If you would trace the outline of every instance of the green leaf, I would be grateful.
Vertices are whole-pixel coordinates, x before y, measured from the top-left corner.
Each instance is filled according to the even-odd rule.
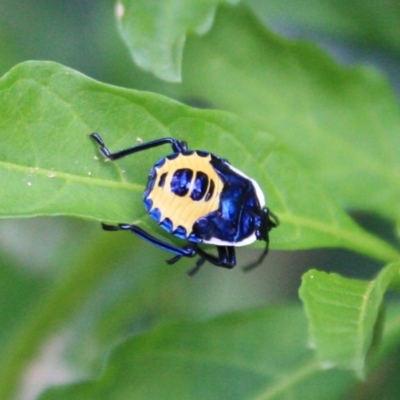
[[[310,325],[310,335],[312,344],[316,347],[318,358],[322,364],[352,369],[361,377],[365,376],[366,360],[372,344],[379,334],[380,327],[379,322],[383,299],[389,285],[399,281],[400,263],[396,262],[388,265],[383,269],[373,281],[366,281],[350,279],[332,273],[327,273],[315,270],[308,271],[303,277],[300,293]]]
[[[183,50],[187,33],[194,32],[198,34],[204,34],[209,30],[213,22],[217,6],[220,2],[235,3],[239,0],[176,0],[153,2],[145,0],[118,0],[116,8],[116,16],[120,33],[130,51],[135,62],[142,68],[153,73],[158,77],[168,81],[177,82],[181,81],[181,65]]]
[[[91,230],[95,230],[97,240],[91,235],[87,238],[88,231],[80,228],[68,242],[68,253],[62,257],[62,250],[58,254],[59,260],[54,262],[57,268],[57,279],[51,280],[42,276],[40,288],[32,278],[31,290],[37,289],[34,297],[20,278],[20,288],[15,289],[14,298],[10,295],[4,301],[2,311],[6,312],[10,306],[6,302],[13,300],[13,321],[5,321],[8,337],[5,337],[5,345],[1,348],[0,367],[0,398],[8,399],[15,388],[28,363],[51,333],[75,313],[85,299],[91,295],[93,289],[113,268],[112,261],[115,257],[113,242],[122,242],[118,237],[99,235],[99,228],[92,225]],[[68,269],[63,263],[68,261]],[[88,240],[91,246],[87,246],[86,238]],[[23,309],[19,310],[18,302]],[[7,284],[13,284],[8,279]]]
[[[187,72],[183,80],[187,94],[201,96],[217,107],[233,111],[253,121],[262,129],[273,133],[282,140],[335,196],[343,207],[378,212],[387,217],[399,219],[400,211],[398,200],[400,196],[400,115],[398,103],[388,83],[375,71],[365,68],[355,68],[351,69],[340,67],[314,46],[300,42],[290,42],[270,34],[249,12],[239,8],[232,9],[220,7],[214,27],[204,38],[192,38],[187,44],[184,68]]]
[[[184,260],[172,268],[165,265],[165,252],[143,250],[143,241],[128,234],[109,234],[101,231],[99,224],[67,218],[38,219],[1,221],[0,232],[3,244],[8,244],[6,235],[18,243],[8,247],[9,255],[3,247],[0,256],[0,399],[12,398],[10,394],[21,381],[26,369],[34,358],[55,336],[68,340],[66,352],[71,370],[88,375],[103,369],[104,359],[112,347],[129,333],[150,328],[159,319],[186,312],[193,319],[196,302],[203,304],[204,287],[197,288],[199,280],[190,280],[184,272],[193,266],[193,260]],[[23,260],[20,265],[11,262],[12,247]],[[212,283],[212,270],[207,269]],[[212,285],[206,285],[212,294]],[[188,285],[193,288],[188,294]],[[207,273],[202,276],[207,280]]]
[[[397,2],[374,0],[354,0],[350,2],[345,0],[310,0],[302,1],[300,6],[296,0],[271,0],[267,2],[258,0],[250,0],[249,3],[261,18],[269,23],[294,24],[300,25],[310,30],[314,33],[318,32],[323,34],[353,41],[359,41],[365,46],[378,45],[398,52],[400,48],[400,8]]]
[[[30,62],[19,65],[0,80],[0,134],[2,145],[0,149],[0,176],[7,189],[3,196],[0,211],[2,217],[46,215],[69,215],[110,222],[139,222],[145,214],[141,198],[149,171],[156,160],[164,156],[167,149],[154,149],[151,154],[127,158],[114,163],[104,163],[88,133],[99,131],[110,148],[116,150],[135,145],[137,136],[146,141],[167,136],[189,141],[191,148],[208,149],[230,160],[240,169],[259,182],[267,196],[269,205],[281,220],[281,226],[272,233],[272,247],[289,249],[322,246],[343,246],[387,261],[398,257],[397,251],[358,228],[338,207],[319,185],[309,178],[287,150],[278,144],[269,134],[255,129],[240,119],[222,112],[193,109],[157,95],[118,88],[96,82],[72,70],[53,63],[41,62]]]
[[[4,350],[10,342],[14,339],[14,335],[19,323],[25,316],[27,310],[40,294],[45,285],[40,281],[39,277],[33,276],[28,276],[18,269],[17,266],[9,261],[7,263],[3,258],[0,262],[0,350],[0,354],[4,354]]]
[[[347,374],[336,371],[322,370],[312,358],[312,352],[305,347],[306,329],[304,318],[299,307],[284,307],[276,309],[266,308],[250,312],[227,315],[210,321],[178,323],[160,326],[153,332],[133,337],[115,349],[102,376],[97,380],[51,389],[41,396],[41,400],[74,399],[181,399],[256,399],[260,400],[298,398],[304,399],[329,398],[340,395],[352,383],[352,378]]]

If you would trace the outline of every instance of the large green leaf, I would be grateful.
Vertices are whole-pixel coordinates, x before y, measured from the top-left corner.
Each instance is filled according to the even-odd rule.
[[[2,276],[4,283],[10,286],[8,290],[14,289],[12,294],[7,295],[7,291],[3,289],[4,295],[1,312],[2,316],[4,342],[0,348],[0,398],[8,399],[19,381],[27,365],[38,350],[54,331],[67,321],[82,306],[82,302],[92,295],[93,290],[110,272],[114,267],[112,260],[116,257],[113,244],[122,242],[119,238],[115,236],[97,234],[99,228],[92,223],[89,230],[77,229],[79,235],[71,233],[72,238],[64,245],[67,255],[61,249],[58,253],[59,262],[53,261],[57,269],[57,278],[51,279],[47,276],[41,276],[40,287],[38,283],[39,277],[31,280],[31,288],[27,288],[28,277],[16,279],[14,275],[18,275],[15,271]],[[25,268],[33,266],[27,264]],[[95,237],[92,235],[95,228]],[[7,303],[13,301],[12,305]],[[92,234],[88,235],[91,230]]]
[[[310,321],[310,330],[311,342],[316,348],[319,360],[327,365],[332,365],[352,369],[360,376],[364,376],[365,372],[367,355],[381,328],[379,319],[384,296],[390,284],[399,283],[400,262],[396,262],[385,267],[373,281],[366,281],[350,279],[332,273],[327,273],[315,270],[308,271],[303,277],[303,281],[300,290],[300,296],[304,303],[305,309]]]
[[[134,145],[138,136],[145,141],[166,136],[188,140],[191,148],[209,149],[233,161],[235,165],[260,182],[267,195],[271,207],[281,220],[281,226],[272,233],[273,248],[303,248],[319,246],[344,246],[378,258],[392,260],[398,253],[387,245],[362,231],[340,210],[319,185],[309,179],[286,149],[278,145],[268,133],[258,131],[239,119],[222,112],[192,109],[158,95],[127,90],[98,83],[72,70],[53,63],[29,62],[16,67],[0,81],[0,135],[2,142],[0,150],[0,170],[2,182],[7,188],[3,195],[0,211],[2,217],[45,215],[70,215],[112,222],[132,222],[142,219],[144,212],[141,197],[149,170],[156,160],[172,150],[166,148],[111,163],[104,163],[95,145],[87,135],[95,130],[101,133],[109,147],[116,150]]]
[[[15,263],[1,259],[0,262],[0,348],[0,354],[4,354],[4,350],[7,346],[9,342],[13,340],[15,332],[21,320],[26,316],[26,312],[35,301],[43,289],[46,285],[36,276],[28,276],[22,271],[18,269]],[[5,256],[1,254],[2,258]]]
[[[1,248],[0,261],[0,399],[8,399],[24,374],[27,366],[42,348],[46,348],[54,336],[68,340],[67,357],[74,370],[86,374],[101,370],[110,348],[127,335],[138,330],[148,329],[158,320],[185,313],[194,318],[196,304],[204,305],[203,296],[214,298],[213,269],[192,280],[184,272],[193,266],[193,260],[185,260],[171,268],[165,264],[166,254],[161,251],[148,251],[139,247],[144,244],[140,239],[127,234],[111,234],[102,232],[98,223],[90,223],[68,218],[38,219],[1,221],[1,240],[7,233],[11,240],[2,239],[2,244],[7,244],[17,237],[19,247],[11,246],[24,262],[19,265],[10,261],[13,250]],[[226,290],[220,285],[216,302],[226,300]],[[234,274],[230,273],[228,278],[224,273],[225,285]],[[213,283],[207,285],[207,290],[201,285],[203,281]],[[242,282],[244,287],[250,284]]]
[[[41,400],[72,399],[192,399],[259,399],[257,400],[298,398],[305,399],[329,399],[338,398],[353,380],[348,374],[333,370],[329,371],[321,369],[317,362],[312,359],[312,352],[305,347],[306,331],[305,320],[299,307],[284,307],[275,309],[266,308],[251,312],[231,314],[209,321],[197,323],[188,322],[160,326],[151,333],[134,337],[117,347],[112,353],[105,371],[98,380],[51,389],[41,396]]]
[[[217,5],[221,2],[234,3],[239,0],[174,0],[157,2],[144,0],[118,0],[116,8],[116,14],[118,25],[121,35],[129,49],[135,62],[144,69],[152,72],[160,78],[169,81],[181,81],[181,64],[184,45],[187,33],[194,32],[198,34],[203,34],[209,30],[213,22]]]
[[[213,29],[203,38],[191,38],[186,48],[183,80],[188,94],[202,96],[218,107],[231,110],[248,118],[284,141],[301,160],[330,190],[343,206],[362,210],[377,211],[390,218],[400,218],[398,203],[400,196],[400,116],[398,103],[387,82],[373,70],[365,68],[355,68],[351,69],[340,67],[314,46],[300,42],[290,42],[277,37],[266,31],[250,13],[240,8],[233,9],[220,7]]]

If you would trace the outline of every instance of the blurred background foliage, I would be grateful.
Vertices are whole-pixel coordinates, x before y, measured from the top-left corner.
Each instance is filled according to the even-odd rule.
[[[37,304],[46,301],[46,296],[59,296],[60,303],[73,294],[62,292],[63,280],[83,263],[101,265],[92,277],[88,266],[87,280],[91,279],[90,292],[82,291],[74,296],[77,304],[65,309],[64,322],[57,327],[25,378],[21,396],[34,399],[36,385],[91,376],[100,371],[110,347],[128,334],[143,332],[161,322],[179,319],[204,319],[230,311],[247,309],[267,304],[298,302],[297,292],[302,274],[311,267],[335,271],[351,277],[371,277],[378,269],[378,263],[349,252],[331,249],[295,252],[272,251],[266,265],[250,274],[243,274],[240,268],[229,271],[206,267],[192,280],[185,273],[192,261],[183,261],[171,267],[164,264],[165,254],[157,250],[135,252],[143,243],[130,235],[109,235],[101,231],[97,223],[64,218],[25,219],[0,222],[0,352],[7,352],[14,344],[24,325],[30,326],[30,332],[41,343],[41,322],[32,328],[29,322],[36,309],[43,313],[38,320],[44,323],[51,309],[45,310]],[[18,63],[27,60],[49,60],[56,61],[103,82],[125,87],[156,92],[196,106],[210,106],[210,100],[189,92],[185,85],[166,83],[136,67],[118,33],[114,16],[114,4],[109,1],[16,0],[0,2],[0,75]],[[396,1],[360,0],[349,2],[343,0],[273,1],[250,0],[247,4],[257,17],[276,32],[291,39],[298,38],[315,41],[341,63],[350,64],[362,62],[377,67],[388,76],[393,86],[399,88],[400,26],[400,7]],[[398,398],[400,389],[389,378],[400,362],[397,354],[393,354],[367,383],[358,385],[347,397],[356,399],[388,398]],[[356,219],[383,238],[394,241],[392,223],[376,216],[357,213]],[[258,250],[240,250],[240,260],[254,259]],[[184,62],[183,73],[190,76],[191,66]],[[34,349],[24,349],[33,355]],[[390,383],[380,389],[385,380]],[[187,42],[188,49],[191,44],[190,36]]]

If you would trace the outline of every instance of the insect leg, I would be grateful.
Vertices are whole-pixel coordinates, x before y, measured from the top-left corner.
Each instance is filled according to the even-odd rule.
[[[267,240],[266,243],[264,250],[256,261],[242,268],[246,272],[251,270],[259,266],[263,261],[268,254],[269,250],[269,240]]]
[[[170,144],[174,152],[181,152],[187,150],[187,146],[186,142],[176,140],[170,137],[167,137],[141,144],[113,153],[106,147],[104,142],[98,133],[93,133],[89,136],[100,146],[100,150],[105,157],[111,160],[116,160],[135,153],[138,152],[166,144]]]
[[[199,270],[204,263],[206,261],[204,257],[200,256],[200,258],[196,261],[195,266],[188,271],[188,275],[191,276],[195,275]],[[173,264],[180,260],[182,257],[182,255],[178,255],[174,257],[173,258],[166,261],[169,265]],[[190,241],[186,247],[190,247],[195,249],[196,254],[198,250],[197,243],[191,242]]]
[[[195,266],[188,271],[188,275],[190,276],[194,276],[200,269],[201,267],[204,263],[206,261],[205,258],[201,257],[196,261],[196,262]]]
[[[187,246],[183,248],[178,247],[167,243],[153,236],[145,231],[137,225],[123,224],[116,225],[118,226],[102,224],[103,229],[108,231],[129,230],[133,233],[145,240],[164,250],[168,251],[174,254],[179,258],[183,256],[188,257],[194,257],[197,252],[196,247],[192,246]]]
[[[197,252],[200,256],[204,260],[209,262],[214,265],[230,269],[234,267],[236,264],[235,248],[232,246],[216,246],[218,251],[218,256],[208,253],[200,248],[197,249]]]

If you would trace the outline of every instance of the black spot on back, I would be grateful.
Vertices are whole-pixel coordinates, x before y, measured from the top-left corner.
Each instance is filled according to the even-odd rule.
[[[191,169],[183,168],[175,171],[172,178],[171,183],[171,191],[178,196],[182,197],[186,196],[190,188],[190,186],[193,176],[193,172]]]
[[[195,201],[200,201],[204,196],[207,189],[209,180],[207,175],[201,171],[197,171],[192,192],[190,197]]]
[[[158,184],[159,187],[163,187],[165,183],[166,175],[167,177],[167,172],[163,173],[160,177]]]
[[[215,188],[215,184],[213,180],[210,180],[210,184],[207,194],[205,198],[205,201],[209,201],[213,195],[214,193]]]

